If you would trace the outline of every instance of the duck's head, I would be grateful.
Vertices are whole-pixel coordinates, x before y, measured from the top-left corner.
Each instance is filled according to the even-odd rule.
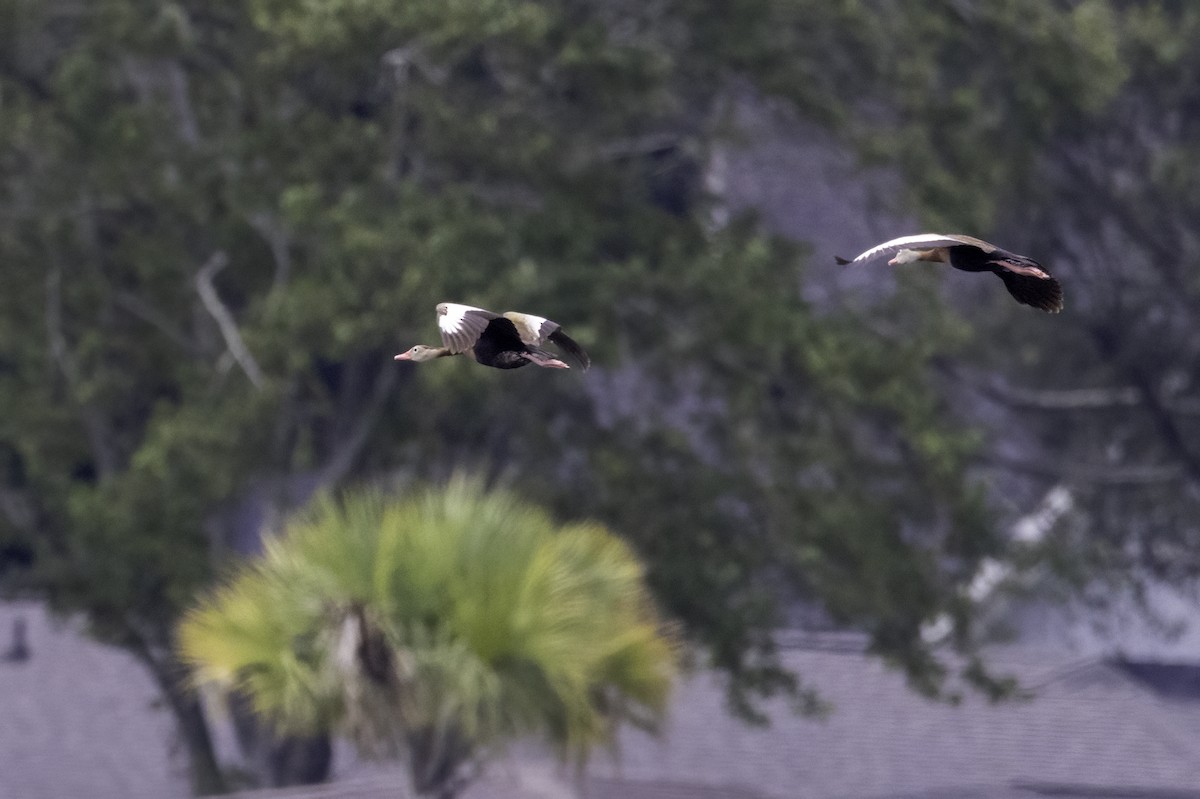
[[[423,362],[450,355],[449,350],[444,347],[436,347],[418,344],[412,347],[408,350],[395,356],[393,360],[404,361]]]

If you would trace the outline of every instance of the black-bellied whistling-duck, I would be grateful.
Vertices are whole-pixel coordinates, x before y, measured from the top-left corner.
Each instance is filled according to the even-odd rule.
[[[540,347],[546,341],[553,342],[568,354],[585,370],[590,366],[590,359],[584,350],[563,332],[560,325],[542,317],[516,312],[496,313],[475,307],[454,303],[442,303],[437,306],[438,323],[443,343],[441,347],[416,345],[394,359],[422,362],[445,356],[469,353],[482,365],[505,369],[515,369],[531,363],[548,368],[569,368],[568,364]]]
[[[890,255],[889,266],[919,261],[929,261],[946,263],[957,269],[970,272],[992,272],[1002,279],[1010,294],[1019,302],[1047,312],[1056,313],[1063,309],[1063,298],[1061,286],[1039,263],[1028,257],[1007,251],[985,241],[970,236],[954,234],[920,234],[893,239],[875,246],[852,259],[836,258],[839,264],[865,263]]]

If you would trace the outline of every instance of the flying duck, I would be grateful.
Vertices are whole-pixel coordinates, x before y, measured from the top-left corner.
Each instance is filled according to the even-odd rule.
[[[470,353],[479,364],[504,369],[514,369],[532,363],[542,367],[566,369],[569,365],[540,347],[546,341],[553,342],[585,370],[590,366],[590,358],[580,346],[563,332],[560,325],[542,317],[516,312],[496,313],[480,308],[454,303],[437,304],[438,323],[443,346],[417,345],[395,356],[395,360],[422,362],[445,356]]]
[[[877,245],[852,259],[834,257],[839,264],[865,263],[890,255],[889,266],[921,261],[946,263],[957,269],[969,272],[992,272],[1000,277],[1011,295],[1019,302],[1047,312],[1056,313],[1063,309],[1063,298],[1061,286],[1039,263],[1028,257],[1010,252],[977,238],[955,234],[919,234],[894,239]]]

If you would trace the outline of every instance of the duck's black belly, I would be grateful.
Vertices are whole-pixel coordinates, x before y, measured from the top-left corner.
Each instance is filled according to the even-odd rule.
[[[977,247],[969,245],[955,245],[947,248],[951,266],[962,271],[976,272],[995,271],[995,266],[994,254],[985,253]]]
[[[526,365],[531,362],[519,353],[510,350],[500,351],[486,351],[481,354],[477,345],[474,351],[474,356],[477,362],[483,365],[503,369],[515,369]]]
[[[502,369],[512,369],[522,367],[530,362],[522,355],[528,348],[521,339],[514,324],[508,319],[501,317],[491,321],[477,340],[473,348],[474,357],[479,364]]]

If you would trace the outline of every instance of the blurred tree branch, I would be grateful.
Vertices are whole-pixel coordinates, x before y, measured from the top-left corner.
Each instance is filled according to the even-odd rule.
[[[229,352],[255,387],[259,389],[263,388],[265,378],[260,367],[246,346],[238,330],[237,324],[226,306],[222,303],[213,283],[215,276],[229,264],[228,256],[222,251],[216,251],[195,275],[196,289],[206,309],[217,324]]]

